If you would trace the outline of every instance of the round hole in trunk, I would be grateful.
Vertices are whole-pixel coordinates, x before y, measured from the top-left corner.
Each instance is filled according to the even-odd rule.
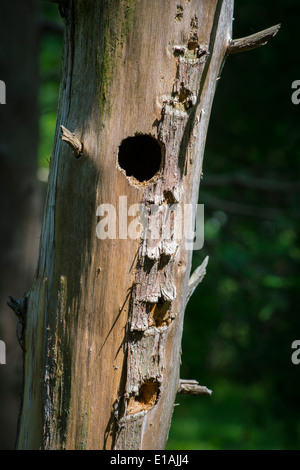
[[[125,138],[121,143],[118,154],[118,163],[121,169],[125,171],[127,177],[133,177],[140,182],[148,181],[160,170],[162,159],[162,147],[158,141],[153,137],[149,135],[138,134],[134,136]]]

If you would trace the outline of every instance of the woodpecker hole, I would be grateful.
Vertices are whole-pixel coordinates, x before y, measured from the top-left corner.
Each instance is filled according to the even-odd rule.
[[[156,403],[158,398],[159,390],[159,383],[152,380],[149,380],[142,384],[139,390],[138,395],[130,398],[129,403],[127,409],[127,414],[134,414],[143,411],[150,410]]]
[[[149,326],[155,326],[159,328],[169,325],[171,323],[170,314],[170,308],[171,302],[163,300],[164,299],[160,298],[157,303],[151,304],[148,305],[149,321]]]
[[[118,163],[120,168],[124,170],[127,177],[134,177],[139,182],[147,182],[160,170],[162,161],[162,146],[153,136],[139,134],[138,135],[126,138],[121,143],[118,154]]]

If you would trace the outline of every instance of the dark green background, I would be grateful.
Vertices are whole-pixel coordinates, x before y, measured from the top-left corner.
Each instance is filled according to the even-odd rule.
[[[203,249],[194,255],[194,266],[199,265],[207,254],[210,258],[207,275],[190,300],[185,316],[181,378],[196,379],[213,390],[212,397],[178,397],[168,441],[168,449],[281,449],[300,448],[300,401],[298,397],[300,367],[291,363],[292,341],[300,339],[299,302],[299,270],[300,250],[298,237],[299,215],[299,188],[293,184],[299,181],[300,161],[300,107],[291,103],[291,83],[300,78],[300,32],[299,28],[300,10],[298,0],[251,0],[236,2],[233,37],[240,37],[248,35],[277,23],[282,23],[281,31],[269,44],[256,50],[228,58],[217,87],[208,134],[199,203],[205,203],[205,244]],[[59,34],[45,33],[42,38],[40,52],[40,140],[39,161],[40,167],[47,167],[51,152],[56,114],[62,39]],[[42,1],[44,17],[62,23],[55,6]],[[221,182],[220,175],[226,175],[226,179]]]

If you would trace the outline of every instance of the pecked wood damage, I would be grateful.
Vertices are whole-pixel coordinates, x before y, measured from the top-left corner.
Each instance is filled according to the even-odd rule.
[[[196,202],[201,172],[201,162],[207,125],[218,72],[224,59],[231,30],[232,4],[226,1],[215,3],[215,14],[210,17],[212,24],[206,26],[205,38],[201,33],[203,26],[191,7],[189,30],[184,43],[167,45],[169,54],[173,56],[177,68],[170,93],[159,98],[162,102],[161,116],[157,129],[158,140],[164,145],[165,156],[160,178],[146,189],[142,202],[149,209],[146,213],[148,233],[156,231],[156,236],[142,239],[138,253],[135,278],[131,294],[130,309],[127,334],[127,378],[125,394],[119,405],[122,411],[117,417],[118,424],[115,449],[140,449],[163,448],[167,435],[159,424],[163,418],[170,422],[173,407],[165,407],[166,395],[173,404],[179,385],[180,346],[183,318],[186,301],[183,294],[187,287],[192,252],[186,250],[185,240],[177,239],[173,208],[184,211],[184,203]],[[176,12],[175,23],[180,24],[185,8],[181,8]],[[168,238],[164,239],[163,228],[167,221],[169,226]],[[195,218],[195,206],[190,223],[192,229]],[[192,184],[193,198],[189,192],[189,185]],[[156,207],[154,214],[150,208],[154,203]]]

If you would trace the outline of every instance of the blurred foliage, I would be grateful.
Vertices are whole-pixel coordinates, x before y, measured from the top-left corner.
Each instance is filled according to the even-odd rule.
[[[212,112],[207,141],[199,202],[205,204],[205,245],[201,251],[194,254],[193,267],[198,266],[206,255],[210,256],[206,277],[191,298],[185,316],[181,378],[196,379],[213,390],[211,398],[179,396],[176,401],[181,405],[175,407],[167,449],[288,449],[300,447],[300,405],[297,395],[299,368],[291,362],[291,343],[300,336],[299,297],[300,276],[299,271],[300,251],[298,238],[299,212],[299,189],[291,184],[300,181],[300,134],[298,130],[298,116],[300,108],[291,103],[291,85],[300,69],[300,57],[295,51],[300,41],[300,32],[297,24],[300,10],[298,0],[254,0],[236,3],[233,37],[243,37],[280,22],[283,26],[277,36],[267,45],[256,50],[228,58],[219,81]],[[42,38],[40,60],[41,87],[40,91],[41,129],[39,160],[40,167],[48,167],[54,135],[62,44],[62,35],[46,31]],[[43,1],[43,14],[46,19],[62,25],[62,20],[54,6]],[[222,184],[212,177],[228,176],[228,183]],[[232,178],[234,174],[239,176],[239,184]],[[288,183],[286,188],[279,187],[282,182]]]
[[[168,444],[168,449],[287,449],[300,447],[300,409],[298,397],[299,369],[291,361],[291,343],[299,338],[300,326],[298,306],[300,281],[299,268],[300,255],[298,234],[299,218],[299,189],[291,184],[300,181],[300,135],[298,129],[299,108],[291,103],[291,83],[298,78],[300,57],[294,50],[300,42],[300,35],[297,20],[300,10],[297,0],[281,1],[256,1],[236,2],[233,37],[242,37],[278,23],[283,23],[280,32],[268,45],[227,59],[217,89],[208,134],[199,202],[205,203],[205,244],[201,252],[195,252],[193,263],[196,268],[206,255],[210,256],[206,277],[192,297],[186,311],[184,329],[181,377],[196,379],[213,390],[213,394],[209,399],[190,397],[178,397],[179,406],[175,408]],[[211,178],[221,175],[229,176],[227,184],[216,184],[217,178]],[[235,184],[232,175],[236,175],[246,184]],[[283,181],[289,183],[283,191],[279,187]]]
[[[61,62],[62,58],[63,28],[63,21],[59,14],[57,6],[47,2],[41,2],[42,16],[44,26],[40,41],[40,88],[39,92],[40,114],[40,131],[39,154],[39,166],[43,168],[48,168],[52,150],[55,129],[57,105],[59,91]]]

